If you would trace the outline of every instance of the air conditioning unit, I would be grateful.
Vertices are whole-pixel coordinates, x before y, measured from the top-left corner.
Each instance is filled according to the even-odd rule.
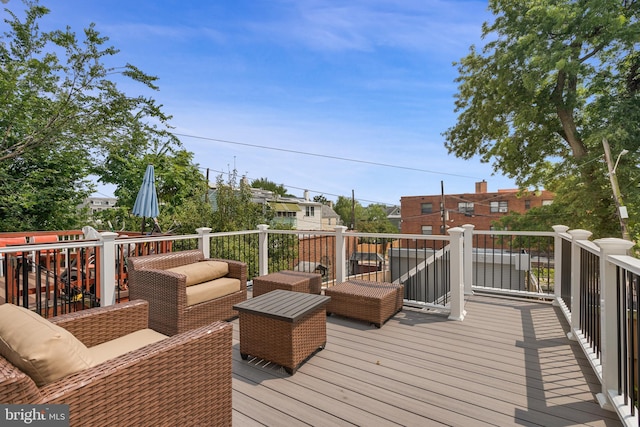
[[[499,210],[497,210],[501,213],[506,213],[508,212],[508,208],[506,207],[499,207]]]

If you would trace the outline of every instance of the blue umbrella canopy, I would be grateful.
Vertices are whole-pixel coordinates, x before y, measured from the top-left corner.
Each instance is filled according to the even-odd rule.
[[[144,176],[143,181],[134,204],[132,212],[135,215],[143,218],[147,217],[156,218],[159,214],[159,208],[155,184],[154,165],[148,165]]]

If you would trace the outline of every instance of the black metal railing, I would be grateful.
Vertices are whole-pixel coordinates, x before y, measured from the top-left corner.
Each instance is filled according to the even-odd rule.
[[[398,239],[390,250],[390,258],[391,282],[404,284],[405,299],[414,302],[445,306],[449,301],[450,283],[450,253],[447,247],[443,246],[444,241],[425,241],[417,245],[413,241],[405,239]]]
[[[509,234],[504,232],[497,234],[474,234],[472,257],[472,282],[473,286],[502,291],[528,292],[552,296],[555,290],[554,267],[554,237],[550,235],[537,235]]]
[[[292,270],[317,273],[322,275],[323,284],[335,279],[336,271],[336,261],[335,250],[336,244],[335,235],[327,233],[295,233],[273,230],[268,233],[268,272],[275,272],[285,270]]]
[[[560,274],[561,284],[561,297],[569,311],[571,311],[571,259],[572,245],[571,241],[563,238],[561,241],[561,270]]]
[[[248,280],[250,280],[258,274],[258,265],[259,260],[258,251],[258,235],[255,233],[224,233],[212,236],[210,240],[210,257],[214,258],[236,260],[246,263],[248,268]],[[197,248],[197,239],[195,239],[195,248]]]
[[[618,394],[623,396],[625,404],[629,406],[632,416],[636,415],[639,397],[638,392],[640,384],[639,379],[640,367],[638,361],[638,355],[640,351],[640,341],[638,335],[640,328],[640,319],[638,315],[639,299],[639,294],[640,276],[616,266],[616,294],[618,303],[617,317],[618,343],[617,356],[619,361],[618,368]]]
[[[96,286],[99,267],[96,262],[96,256],[100,248],[92,248],[63,249],[52,249],[6,253],[4,261],[5,301],[10,302],[34,309],[39,314],[46,317],[59,315],[83,308],[99,306],[99,291]]]
[[[580,277],[580,318],[579,322],[580,328],[585,338],[590,346],[596,357],[600,358],[601,342],[600,309],[600,264],[599,255],[592,252],[584,248],[580,248],[580,269],[579,273]]]

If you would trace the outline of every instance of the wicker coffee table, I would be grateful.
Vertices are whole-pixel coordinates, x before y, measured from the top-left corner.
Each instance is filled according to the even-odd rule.
[[[320,274],[285,270],[253,278],[253,297],[259,296],[277,289],[315,294],[321,294],[322,277]]]
[[[241,357],[246,360],[249,355],[281,365],[290,374],[294,374],[300,366],[314,354],[325,347],[326,341],[326,314],[325,307],[331,298],[325,296],[281,290],[276,290],[234,305],[234,309],[239,312],[240,350]]]
[[[390,318],[403,309],[404,285],[360,280],[350,280],[325,289],[325,295],[330,296],[331,300],[328,304],[326,310],[328,314],[334,313],[339,315],[372,323],[379,328]]]

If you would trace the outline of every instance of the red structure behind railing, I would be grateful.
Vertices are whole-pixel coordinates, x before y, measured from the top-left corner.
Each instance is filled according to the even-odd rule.
[[[0,302],[10,302],[29,307],[34,307],[36,311],[46,316],[50,316],[99,305],[101,294],[99,279],[101,275],[100,246],[95,244],[96,240],[85,239],[82,230],[69,230],[54,232],[0,233],[0,247],[9,248],[13,245],[20,245],[21,251],[0,253],[0,280],[4,281],[4,295],[0,295]],[[128,297],[126,257],[168,252],[172,250],[174,242],[165,240],[148,242],[118,245],[115,267],[116,293],[118,301],[126,301]],[[122,238],[147,237],[138,232],[122,232]],[[74,243],[74,247],[60,247],[60,243]],[[33,250],[24,249],[33,246]]]

